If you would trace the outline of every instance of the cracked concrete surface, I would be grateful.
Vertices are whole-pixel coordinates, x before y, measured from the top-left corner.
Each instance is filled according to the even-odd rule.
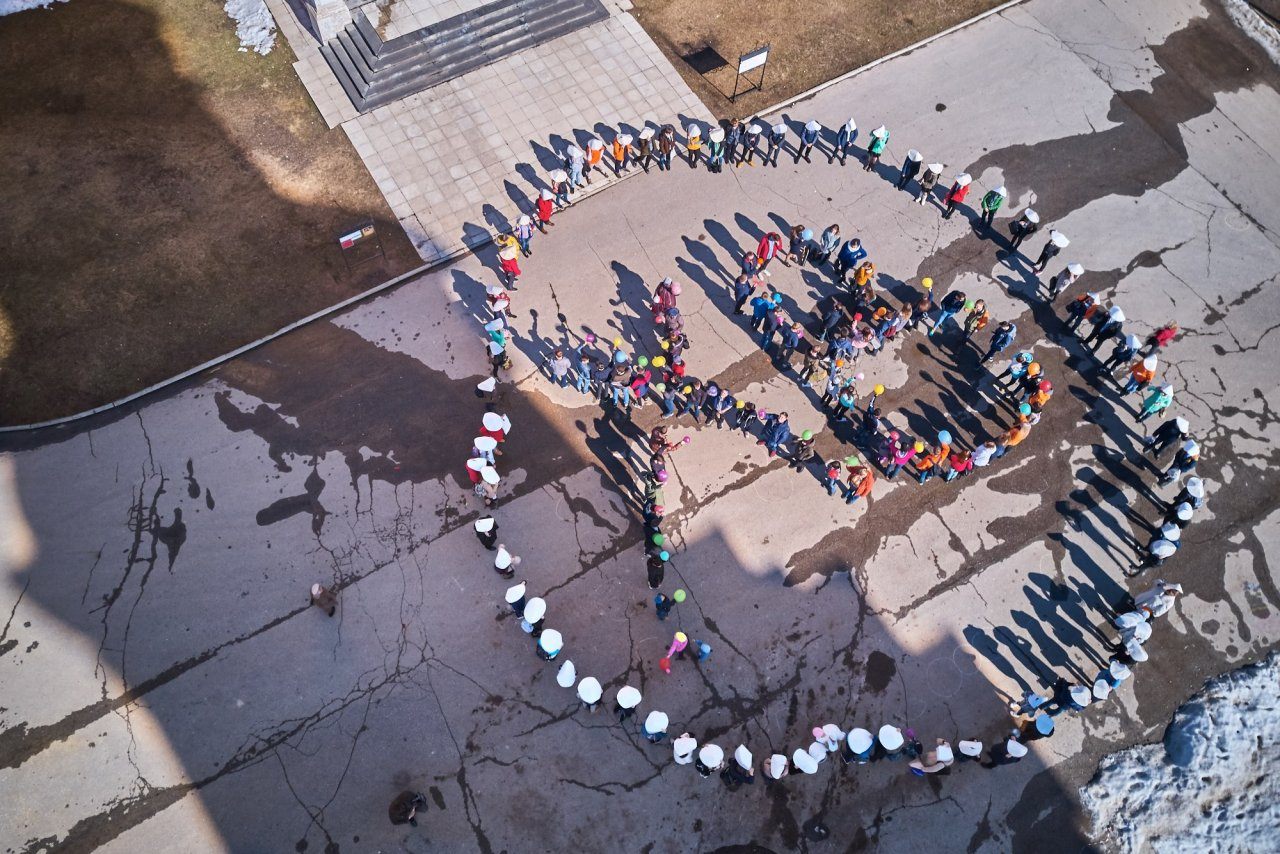
[[[552,235],[536,237],[517,296],[515,379],[494,401],[516,424],[505,449],[499,527],[579,672],[605,684],[605,707],[591,716],[536,658],[469,526],[478,511],[461,466],[483,407],[471,388],[485,368],[478,330],[492,258],[471,258],[265,347],[144,406],[68,429],[6,439],[0,647],[0,822],[5,850],[582,850],[707,851],[754,843],[768,850],[817,850],[805,830],[819,816],[841,848],[935,846],[942,833],[980,852],[1089,845],[1075,791],[1109,750],[1158,737],[1172,710],[1207,677],[1263,656],[1280,638],[1280,596],[1274,576],[1280,514],[1268,471],[1275,462],[1276,279],[1280,266],[1276,72],[1212,4],[1033,0],[793,106],[789,118],[888,125],[894,136],[879,173],[831,165],[688,172],[640,177],[559,214]],[[953,485],[879,481],[871,500],[850,508],[740,435],[683,422],[671,432],[693,440],[672,457],[666,529],[675,547],[663,590],[682,585],[690,596],[661,624],[652,613],[632,484],[643,455],[627,448],[658,416],[650,405],[629,426],[548,381],[538,367],[547,345],[577,344],[587,331],[656,354],[643,299],[663,274],[681,279],[692,370],[818,431],[820,455],[839,455],[844,432],[824,425],[809,394],[777,373],[726,307],[736,252],[797,221],[863,237],[888,298],[904,299],[923,275],[987,300],[996,318],[1013,317],[1059,388],[1042,425],[1004,461]],[[670,741],[653,747],[608,713],[615,689],[630,683],[680,731],[763,756],[806,745],[813,725],[911,725],[921,738],[996,737],[1008,722],[1003,700],[1061,673],[1090,677],[1105,660],[1107,608],[1136,583],[1121,575],[1168,495],[1138,451],[1132,403],[1096,377],[1023,261],[1003,257],[965,221],[910,204],[888,179],[908,146],[975,176],[975,194],[1003,181],[1017,202],[997,218],[998,232],[1027,203],[1073,239],[1060,261],[1079,259],[1089,271],[1076,290],[1097,290],[1124,307],[1136,333],[1176,318],[1184,331],[1161,359],[1203,447],[1210,497],[1163,576],[1184,583],[1188,595],[1156,629],[1150,659],[1111,701],[1067,722],[1018,766],[917,780],[896,765],[824,766],[818,775],[732,793],[670,762]],[[999,431],[1008,416],[970,352],[916,335],[859,364],[896,425],[922,436],[945,426],[968,444]],[[772,265],[770,282],[798,315],[831,289],[824,275]],[[418,830],[389,826],[385,805],[403,787],[420,789],[430,800]],[[668,676],[656,664],[677,628],[715,648],[708,662],[677,661]],[[306,604],[313,581],[336,587],[341,603],[332,620]],[[25,553],[20,522],[29,526],[36,552]]]

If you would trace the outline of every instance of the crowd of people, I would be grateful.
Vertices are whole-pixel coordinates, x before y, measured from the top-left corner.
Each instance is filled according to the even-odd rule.
[[[732,315],[742,317],[776,367],[809,391],[830,425],[850,424],[837,454],[818,457],[813,430],[793,434],[788,412],[769,412],[716,379],[698,379],[686,361],[689,341],[680,307],[681,284],[667,277],[658,283],[648,303],[656,331],[652,353],[629,353],[621,338],[605,343],[588,334],[576,349],[555,348],[542,361],[552,381],[590,396],[622,419],[651,401],[661,409],[661,420],[683,417],[750,435],[772,458],[782,456],[796,469],[812,468],[829,495],[842,494],[848,504],[871,495],[877,471],[890,480],[905,469],[922,485],[934,477],[951,482],[995,462],[1026,439],[1053,397],[1053,384],[1031,350],[1018,351],[990,380],[1011,414],[999,435],[962,446],[944,424],[926,440],[887,423],[878,403],[886,388],[876,383],[865,396],[858,392],[866,362],[918,330],[929,340],[955,335],[957,347],[978,347],[985,366],[1013,345],[1018,331],[1012,320],[994,321],[984,301],[955,288],[937,301],[929,277],[911,299],[892,301],[876,291],[876,267],[859,237],[844,237],[836,223],[819,234],[797,223],[786,236],[770,231],[743,258],[732,292]],[[1144,661],[1153,622],[1173,608],[1182,586],[1160,580],[1139,596],[1113,604],[1116,635],[1109,661],[1090,684],[1062,678],[1009,704],[1014,725],[985,745],[980,737],[923,744],[911,730],[889,722],[875,729],[829,723],[812,728],[812,742],[790,753],[773,753],[759,764],[760,775],[770,784],[792,773],[814,774],[823,761],[838,753],[846,763],[904,760],[915,775],[944,773],[956,762],[976,761],[989,768],[1016,762],[1028,753],[1027,742],[1053,735],[1056,717],[1104,701],[1131,676],[1134,664]],[[1115,342],[1106,360],[1094,355],[1098,377],[1114,380],[1121,395],[1142,394],[1135,422],[1163,414],[1174,399],[1170,382],[1156,382],[1161,352],[1177,335],[1177,324],[1165,324],[1143,339],[1125,331],[1123,310],[1088,292],[1066,303],[1065,328],[1077,334],[1087,355]],[[489,286],[485,341],[494,370],[477,391],[492,393],[501,369],[508,367],[512,292],[518,287],[520,254],[529,258],[534,227],[545,233],[555,212],[603,166],[605,143],[594,138],[584,150],[570,145],[537,204],[537,218],[522,216],[514,233],[497,239],[502,282]],[[1193,474],[1200,454],[1187,419],[1174,416],[1143,438],[1144,452],[1158,460],[1173,446],[1178,449],[1159,482],[1181,486],[1132,568],[1135,573],[1168,560],[1179,548],[1181,533],[1205,500],[1204,482]],[[684,157],[693,169],[703,160],[712,172],[755,163],[776,166],[788,128],[752,119],[685,129]],[[647,433],[648,464],[638,480],[648,587],[660,591],[671,555],[665,531],[667,460],[691,438],[672,439],[664,422]],[[675,763],[692,764],[703,777],[717,772],[730,788],[753,783],[758,768],[751,749],[739,743],[728,761],[724,748],[684,732],[672,740]],[[505,415],[486,410],[467,462],[468,475],[488,511],[497,504],[501,447],[513,425]],[[787,317],[780,294],[767,284],[771,262],[829,270],[833,293],[804,318]],[[671,169],[677,146],[673,125],[616,136],[608,150],[615,175],[631,167]],[[547,604],[521,581],[509,586],[504,597],[542,661],[557,661],[566,643],[560,631],[545,627]],[[911,149],[902,164],[897,187],[918,186],[917,202],[932,197],[944,168]],[[495,572],[512,580],[521,561],[499,541],[497,519],[489,511],[473,523],[479,542],[494,554]],[[568,658],[558,667],[556,680],[593,713],[604,697],[597,677],[580,677]],[[660,666],[669,673],[673,658],[708,659],[711,646],[677,632]],[[852,119],[841,126],[828,153],[828,164],[856,157],[857,126]],[[1012,253],[1040,227],[1040,215],[1028,207],[1010,224]],[[979,228],[990,229],[1009,193],[1000,185],[981,196]],[[1054,301],[1086,273],[1074,261],[1050,279],[1044,299]],[[613,710],[621,722],[639,714],[643,696],[635,686],[617,690]],[[1030,270],[1039,276],[1070,241],[1053,228]],[[671,718],[655,708],[640,723],[640,734],[655,744],[666,738]],[[795,161],[810,161],[823,128],[811,120],[793,147]],[[944,217],[965,201],[972,180],[962,172],[942,198]],[[864,154],[864,168],[873,169],[884,153],[889,131],[879,127]],[[661,620],[685,597],[683,589],[669,597],[658,591],[654,605]],[[976,340],[991,327],[985,346]]]

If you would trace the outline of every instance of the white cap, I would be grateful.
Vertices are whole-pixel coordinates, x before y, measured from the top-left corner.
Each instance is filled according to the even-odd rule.
[[[1178,518],[1183,521],[1188,521],[1192,518],[1194,510],[1188,502],[1181,502],[1175,509]]]
[[[1091,702],[1091,693],[1089,689],[1081,685],[1073,685],[1070,689],[1070,695],[1072,699],[1077,705],[1086,706]]]
[[[1135,639],[1131,639],[1125,643],[1125,651],[1128,656],[1136,662],[1144,662],[1149,659],[1149,655],[1140,642]]]
[[[538,644],[547,654],[556,654],[562,649],[563,643],[563,638],[559,631],[552,629],[545,629],[538,640]]]
[[[885,126],[881,125],[872,131],[871,134],[873,137],[882,138],[887,136],[888,132]]]
[[[500,317],[492,320],[484,324],[483,328],[487,331],[495,331],[501,329],[505,326],[505,322]]]
[[[1000,185],[991,190],[996,194],[1003,197],[1007,196],[1007,190],[1004,185]]]
[[[814,120],[811,120],[805,124],[805,129],[811,131],[817,131],[821,129],[822,125],[818,121]]]
[[[1109,664],[1108,671],[1113,678],[1122,681],[1127,680],[1132,674],[1130,668],[1122,662],[1118,661],[1113,661]]]
[[[650,712],[645,720],[644,727],[645,731],[654,734],[664,732],[669,724],[669,717],[663,712],[655,710]]]
[[[1041,713],[1035,719],[1035,729],[1042,735],[1048,736],[1052,734],[1055,728],[1054,720],[1049,714]]]
[[[1180,416],[1175,418],[1175,424],[1180,433],[1188,433],[1190,429],[1189,421],[1185,418]]]
[[[1092,694],[1095,700],[1105,700],[1110,694],[1112,689],[1110,683],[1104,678],[1099,678],[1093,683]]]
[[[762,127],[758,124],[753,122],[747,126],[747,133],[755,135],[762,133]]]
[[[949,763],[954,761],[954,754],[950,744],[944,743],[936,747],[936,755],[938,760],[945,763]]]
[[[1050,235],[1050,242],[1060,248],[1066,248],[1070,242],[1063,234],[1055,230],[1051,230]]]
[[[473,471],[480,472],[489,465],[484,458],[478,457],[472,458],[468,459],[466,464],[469,469]]]
[[[495,566],[500,570],[504,570],[510,567],[514,561],[513,557],[507,549],[503,545],[499,545],[495,559]]]
[[[699,125],[695,123],[692,123],[686,129],[686,137],[701,137],[701,129]]]
[[[1179,541],[1181,532],[1179,527],[1174,523],[1170,522],[1162,525],[1161,532],[1162,537],[1170,542],[1175,543]]]
[[[557,672],[557,682],[560,687],[567,688],[572,688],[576,680],[576,668],[571,660],[565,660]]]
[[[787,127],[785,123],[778,123],[771,128],[774,133],[781,134],[785,134],[787,130]]]
[[[1153,555],[1160,558],[1167,558],[1171,556],[1176,552],[1177,548],[1175,544],[1167,539],[1157,539],[1150,545],[1150,550]]]
[[[603,142],[597,138],[592,138],[588,143],[588,148],[595,150],[599,150],[603,148]]]
[[[809,746],[807,750],[810,756],[820,763],[826,759],[828,751],[827,747],[822,741],[815,741]]]
[[[505,593],[505,600],[507,604],[513,604],[523,597],[527,590],[527,584],[522,581],[508,588]]]
[[[844,733],[834,724],[827,724],[822,727],[824,737],[830,741],[837,743],[844,738]],[[833,750],[838,748],[832,748],[828,748]]]
[[[482,417],[482,424],[485,429],[492,431],[498,431],[502,430],[503,424],[501,416],[493,412],[486,412]]]
[[[618,136],[617,140],[620,144],[624,146],[629,145],[633,141],[633,137],[629,134],[623,133]]]
[[[676,738],[673,743],[673,752],[677,761],[681,764],[687,764],[691,761],[692,755],[697,747],[697,739],[687,735],[683,735]]]
[[[861,727],[852,729],[848,734],[847,739],[847,744],[850,750],[857,754],[865,753],[873,744],[873,735],[867,730]]]
[[[851,117],[845,125],[845,129],[850,132],[857,131],[857,126],[855,120]]]
[[[881,744],[886,750],[895,751],[901,748],[905,742],[901,730],[894,726],[886,724],[880,728],[878,737]]]
[[[725,137],[725,133],[722,127],[716,127],[711,129],[708,136],[711,141],[716,142],[721,142]]]
[[[489,452],[494,450],[497,446],[497,440],[490,436],[478,436],[473,441],[474,447],[482,452]]]
[[[1191,456],[1198,456],[1200,450],[1198,444],[1193,440],[1188,440],[1182,444],[1182,451]]]
[[[787,767],[787,758],[783,755],[774,753],[770,758],[769,763],[769,770],[770,776],[776,779],[781,776]]]
[[[639,137],[640,139],[645,140],[651,139],[655,134],[653,127],[646,127],[640,130]]]
[[[510,433],[512,429],[512,423],[510,419],[506,414],[500,415],[502,423],[502,429],[504,433]]]
[[[915,162],[921,162],[922,156],[920,152],[914,149],[909,149],[906,156],[908,160]]]
[[[1024,209],[1023,215],[1028,221],[1034,224],[1038,224],[1040,220],[1039,214],[1031,208]]]
[[[711,768],[715,768],[723,762],[724,756],[723,750],[718,745],[712,744],[705,744],[699,750],[698,757],[704,766]]]
[[[1187,482],[1186,487],[1188,494],[1194,498],[1200,499],[1204,497],[1204,490],[1203,481],[1198,477],[1190,477]]]
[[[311,590],[312,596],[319,596],[322,592],[323,589],[321,584],[316,583],[312,585]]]
[[[524,619],[531,624],[536,623],[544,617],[546,612],[546,604],[545,600],[539,597],[532,597],[527,603],[524,612]]]
[[[1023,758],[1028,752],[1029,748],[1012,738],[1007,741],[1006,747],[1008,754],[1015,758]]]
[[[495,468],[491,466],[486,466],[481,469],[481,475],[483,480],[490,485],[495,485],[500,482],[500,478]]]
[[[1081,264],[1072,262],[1067,265],[1067,270],[1074,276],[1079,276],[1084,273],[1084,269]]]
[[[1125,345],[1131,350],[1137,351],[1141,346],[1141,342],[1138,336],[1130,334],[1125,338]]]
[[[971,176],[967,173],[961,173],[955,177],[955,183],[961,187],[969,185],[972,180]]]
[[[617,695],[617,701],[620,706],[625,709],[633,709],[641,702],[641,694],[639,690],[629,685],[620,689]]]
[[[532,220],[530,216],[526,214],[523,214],[518,218],[517,223],[519,225],[528,225],[532,224]]]
[[[550,189],[543,189],[540,193],[540,198],[543,200],[550,200],[554,199],[554,195]]]
[[[585,703],[592,704],[598,702],[602,695],[602,689],[598,680],[594,677],[585,677],[578,684],[577,689],[577,693],[580,699]]]
[[[796,768],[806,774],[815,774],[818,768],[818,762],[806,751],[802,749],[797,749],[792,756],[792,762]]]
[[[927,171],[935,173],[940,175],[944,167],[944,165],[940,163],[932,163],[927,166]]]
[[[753,756],[750,750],[744,745],[740,745],[735,749],[734,757],[737,764],[744,769],[751,769],[753,766]]]
[[[1158,358],[1152,354],[1144,358],[1142,364],[1148,371],[1154,370],[1158,364]]]
[[[580,158],[585,154],[578,146],[571,144],[566,148],[566,153],[572,158]]]
[[[567,181],[568,177],[567,173],[561,169],[557,169],[550,172],[550,177],[552,181],[559,183]]]
[[[981,741],[969,740],[962,740],[958,742],[958,748],[962,754],[968,756],[976,758],[982,754],[983,744]]]
[[[477,390],[484,392],[493,392],[496,387],[496,378],[491,376],[477,384]]]
[[[1115,322],[1123,323],[1126,318],[1122,310],[1117,306],[1111,306],[1108,313],[1111,320]]]

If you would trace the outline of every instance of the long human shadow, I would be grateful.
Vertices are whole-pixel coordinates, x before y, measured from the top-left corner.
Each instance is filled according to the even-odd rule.
[[[1091,619],[1082,606],[1086,600],[1079,587],[1073,588],[1058,582],[1043,573],[1033,572],[1028,574],[1028,581],[1035,585],[1042,599],[1040,605],[1032,604],[1038,610],[1043,607],[1046,611],[1055,609],[1074,623],[1073,632],[1081,632],[1079,648],[1099,667],[1107,666],[1108,658],[1099,653],[1095,645],[1107,646],[1109,639],[1098,627],[1097,619]],[[1058,633],[1057,638],[1065,644],[1069,641],[1062,633]],[[1084,634],[1090,635],[1093,645],[1084,643]],[[1094,601],[1100,601],[1096,591],[1090,588],[1094,595],[1090,598]],[[1030,600],[1033,590],[1023,587]]]

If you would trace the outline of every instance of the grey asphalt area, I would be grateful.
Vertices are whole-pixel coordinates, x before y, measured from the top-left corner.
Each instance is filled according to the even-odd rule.
[[[1277,72],[1214,4],[1033,0],[849,80],[785,111],[787,121],[837,126],[853,114],[862,130],[854,160],[735,169],[642,175],[557,214],[550,236],[536,236],[515,300],[516,364],[493,402],[472,393],[487,368],[479,330],[497,261],[486,251],[292,334],[133,409],[69,428],[3,439],[0,478],[0,824],[5,851],[581,851],[1078,850],[1094,845],[1076,793],[1108,751],[1159,738],[1171,712],[1209,677],[1266,655],[1280,639],[1275,462],[1280,189]],[[659,355],[645,299],[664,274],[682,281],[690,369],[817,433],[822,456],[849,454],[849,430],[819,414],[816,397],[763,355],[727,292],[740,255],[766,231],[834,223],[863,239],[879,271],[877,293],[894,302],[919,294],[921,277],[987,300],[995,319],[1012,319],[1057,389],[1039,426],[1001,461],[953,484],[879,480],[870,499],[850,507],[743,436],[679,418],[667,497],[671,559],[663,592],[682,586],[690,597],[659,623],[647,588],[635,483],[645,455],[636,438],[659,420],[652,402],[629,420],[549,381],[538,366],[547,350],[590,333]],[[999,738],[1010,727],[1007,699],[1063,676],[1090,680],[1106,660],[1108,608],[1161,576],[1188,591],[1146,644],[1150,657],[1107,702],[1067,717],[1018,764],[917,779],[901,762],[846,766],[833,756],[814,774],[731,792],[640,737],[638,721],[655,708],[670,715],[670,731],[765,756],[808,746],[814,725],[911,727],[920,739]],[[1157,487],[1158,469],[1143,459],[1135,396],[1122,396],[1063,323],[1065,300],[1088,290],[1123,308],[1135,335],[1176,319],[1182,332],[1161,355],[1161,373],[1200,444],[1208,498],[1169,564],[1132,581],[1123,574],[1177,487]],[[1013,416],[953,326],[929,341],[921,330],[858,362],[895,427],[925,438],[944,428],[968,446],[1002,430]],[[514,422],[500,461],[499,531],[578,670],[606,686],[601,710],[588,714],[520,630],[470,523],[481,511],[463,465],[487,405]],[[1049,271],[1078,260],[1086,275],[1055,305],[1025,256],[1006,253],[1010,220],[1029,204],[1072,241]],[[975,179],[967,201],[950,220],[893,186],[908,147]],[[826,272],[772,265],[769,282],[798,319],[835,291]],[[707,661],[657,665],[677,629],[714,647]],[[419,828],[390,825],[386,805],[404,788],[427,795]],[[977,198],[1002,182],[1012,197],[989,233],[975,228]],[[884,123],[892,137],[878,170],[862,171],[866,131]],[[622,685],[641,690],[640,715],[620,725],[610,710]],[[307,606],[314,582],[340,589],[336,617]],[[1043,231],[1021,248],[1038,254]]]

